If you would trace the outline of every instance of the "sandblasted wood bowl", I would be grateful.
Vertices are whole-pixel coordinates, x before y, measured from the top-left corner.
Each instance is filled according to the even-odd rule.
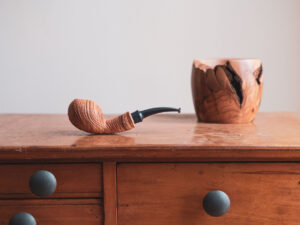
[[[263,72],[261,60],[257,59],[205,59],[203,60],[194,60],[193,64],[191,80],[192,92],[195,111],[199,122],[224,123],[248,123],[254,120],[256,114],[259,108],[261,100],[263,88]]]

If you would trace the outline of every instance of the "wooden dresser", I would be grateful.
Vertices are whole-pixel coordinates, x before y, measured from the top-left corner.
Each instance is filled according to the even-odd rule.
[[[8,225],[12,217],[21,211],[32,215],[38,225],[196,225],[300,225],[300,117],[294,113],[259,113],[253,124],[214,124],[196,123],[195,115],[181,115],[167,114],[154,116],[137,125],[135,129],[118,135],[90,135],[78,130],[71,125],[66,115],[0,115],[0,225]],[[49,171],[57,181],[55,191],[51,196],[41,197],[33,194],[29,186],[30,178],[38,171]],[[226,195],[231,208],[218,217],[209,215],[206,211],[225,208],[214,201],[214,194],[216,190]],[[211,193],[212,200],[208,199],[208,210],[203,201]],[[19,220],[18,225],[30,225]],[[42,191],[43,187],[36,187]]]

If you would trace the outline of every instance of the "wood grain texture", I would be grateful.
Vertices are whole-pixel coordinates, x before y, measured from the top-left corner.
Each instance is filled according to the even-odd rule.
[[[9,199],[40,198],[31,193],[29,186],[29,180],[33,173],[39,170],[47,170],[54,174],[57,180],[57,188],[53,195],[46,198],[99,198],[103,196],[102,191],[102,169],[101,164],[30,164],[2,164],[0,167],[0,199]]]
[[[195,110],[199,121],[221,123],[250,123],[254,118],[260,105],[263,87],[263,74],[261,61],[257,59],[221,59],[217,60],[195,60],[192,69],[192,79],[191,79],[193,99]]]
[[[5,162],[62,161],[97,161],[106,160],[129,161],[182,161],[258,161],[277,161],[286,160],[293,161],[300,160],[300,119],[297,113],[258,113],[254,122],[249,124],[220,124],[198,123],[196,117],[190,114],[174,115],[175,114],[156,115],[144,121],[142,126],[137,125],[135,129],[126,132],[121,135],[88,135],[72,126],[65,115],[0,115],[0,161]]]
[[[76,127],[81,130],[88,132],[88,133],[107,134],[119,133],[134,128],[134,122],[129,111],[119,116],[109,120],[106,120],[100,107],[92,101],[88,100],[76,99],[70,103],[68,110],[68,114],[70,122]]]
[[[226,224],[235,225],[239,224],[248,225],[258,224],[263,225],[298,225],[300,221],[299,213],[300,205],[300,164],[295,163],[175,163],[168,163],[164,164],[119,164],[118,169],[118,225],[183,225],[187,224],[194,225],[211,225]],[[211,190],[221,190],[227,193],[231,201],[231,208],[224,216],[217,218],[207,215],[202,207],[202,201],[205,195]]]
[[[103,176],[104,184],[104,216],[105,220],[104,221],[104,225],[117,225],[117,193],[116,174],[117,170],[116,166],[116,162],[104,162],[103,165],[103,172],[104,178]]]
[[[38,225],[103,225],[103,204],[101,200],[91,199],[84,199],[76,200],[72,199],[66,200],[56,200],[52,199],[50,200],[19,200],[15,201],[11,200],[4,200],[0,201],[0,225],[8,225],[10,219],[15,213],[20,212],[27,212],[33,215]]]

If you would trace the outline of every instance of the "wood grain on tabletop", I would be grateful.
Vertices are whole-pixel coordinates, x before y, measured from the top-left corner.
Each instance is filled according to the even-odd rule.
[[[300,224],[299,210],[300,206],[300,163],[164,163],[132,164],[119,164],[117,173],[118,189],[118,225],[160,225],[171,224],[175,225],[192,224],[215,225],[220,224],[236,224],[251,225],[255,224],[270,225],[280,225],[284,224],[293,225]],[[231,207],[225,215],[217,218],[207,215],[202,207],[202,201],[205,195],[212,190],[221,190],[228,194],[231,201]]]
[[[171,114],[158,115],[145,119],[143,123],[137,124],[135,129],[115,135],[91,135],[76,129],[69,121],[67,115],[14,115],[4,114],[0,115],[0,160],[19,159],[76,159],[80,160],[91,159],[151,160],[155,158],[160,158],[164,160],[176,160],[181,159],[192,160],[196,159],[211,160],[257,160],[261,159],[268,160],[279,160],[300,159],[300,119],[297,113],[259,113],[253,123],[243,124],[224,124],[198,123],[194,114],[181,114],[177,115]]]

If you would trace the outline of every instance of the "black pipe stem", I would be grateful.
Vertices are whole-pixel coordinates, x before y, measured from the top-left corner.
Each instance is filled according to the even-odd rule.
[[[143,119],[149,116],[160,113],[164,112],[168,112],[175,111],[179,113],[181,112],[181,108],[177,108],[163,107],[155,107],[157,108],[152,108],[140,111],[138,110],[134,111],[136,112],[131,113],[131,115],[134,121],[134,123],[138,123],[143,121]]]

